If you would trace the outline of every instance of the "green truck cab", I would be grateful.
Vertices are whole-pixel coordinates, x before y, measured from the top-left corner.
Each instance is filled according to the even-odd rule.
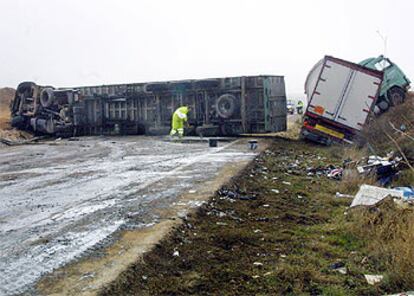
[[[375,113],[381,113],[387,111],[389,107],[397,105],[402,103],[405,99],[406,93],[410,86],[410,81],[405,75],[400,68],[389,59],[381,55],[379,57],[373,58],[369,58],[359,63],[359,64],[368,68],[384,72],[384,78],[381,87],[379,96],[376,105],[379,110]]]

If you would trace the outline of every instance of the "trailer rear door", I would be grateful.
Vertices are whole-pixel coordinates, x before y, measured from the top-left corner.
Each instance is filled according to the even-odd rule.
[[[265,118],[265,132],[274,132],[286,130],[287,124],[287,114],[286,101],[285,88],[284,77],[280,76],[269,76],[264,78],[264,86],[263,90]]]
[[[381,85],[381,79],[360,71],[353,71],[353,73],[343,100],[335,120],[342,124],[357,130],[361,130],[364,124],[374,102],[380,85]]]
[[[343,65],[334,62],[330,60],[326,60],[311,99],[309,106],[309,111],[331,120],[335,120],[336,111],[342,100],[344,92],[351,74],[351,69]]]
[[[307,111],[336,122],[353,129],[357,130],[361,130],[374,103],[382,81],[381,73],[357,65],[349,62],[329,57],[325,57],[322,69],[319,73],[319,76],[310,100]],[[319,71],[315,71],[310,75],[317,75]],[[311,77],[307,80],[312,81]]]

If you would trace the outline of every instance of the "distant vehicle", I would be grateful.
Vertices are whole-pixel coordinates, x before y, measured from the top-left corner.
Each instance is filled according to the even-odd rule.
[[[290,114],[294,114],[295,107],[293,102],[290,100],[288,100],[287,103],[287,113]]]
[[[406,93],[410,86],[410,81],[405,75],[400,68],[389,59],[381,55],[376,58],[369,58],[359,63],[361,65],[374,70],[383,71],[384,75],[383,81],[381,85],[381,90],[376,104],[379,110],[375,113],[381,113],[387,111],[391,107],[402,103],[405,99]]]
[[[297,114],[303,114],[303,108],[304,106],[303,101],[299,100],[296,107],[297,111]]]
[[[132,134],[165,135],[169,133],[172,113],[181,105],[190,105],[189,122],[192,127],[185,133],[209,136],[221,135],[232,136],[247,133],[277,132],[286,130],[286,98],[284,77],[265,75],[192,80],[90,86],[69,88],[55,88],[48,86],[40,86],[30,82],[23,82],[17,87],[16,94],[11,106],[11,123],[15,127],[41,134],[47,134],[59,136],[115,134]]]
[[[342,142],[353,143],[355,137],[362,129],[368,117],[375,107],[375,103],[380,91],[381,85],[383,78],[383,72],[367,68],[363,66],[329,56],[326,56],[314,66],[309,73],[305,85],[305,92],[307,96],[308,104],[304,115],[303,126],[301,130],[301,136],[307,139],[328,145],[334,142]]]

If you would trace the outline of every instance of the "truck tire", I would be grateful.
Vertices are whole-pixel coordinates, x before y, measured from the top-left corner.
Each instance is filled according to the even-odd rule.
[[[19,92],[32,91],[32,90],[36,85],[35,83],[31,82],[23,82],[19,84],[17,88],[17,92]]]
[[[216,109],[218,116],[224,119],[230,118],[234,113],[235,111],[235,107],[236,99],[233,95],[229,94],[224,94],[217,99],[216,104]]]
[[[53,104],[54,100],[54,96],[53,89],[51,88],[45,88],[41,91],[40,98],[40,102],[42,106],[46,108],[51,106]]]
[[[382,111],[380,112],[386,112],[389,108],[390,107],[388,102],[385,100],[383,100],[378,103],[377,104],[378,108]]]
[[[401,88],[397,86],[395,86],[393,87],[387,91],[387,96],[391,105],[394,106],[395,106],[399,105],[403,103],[405,99],[405,91]]]
[[[20,129],[25,129],[27,126],[27,121],[25,117],[21,116],[13,116],[11,120],[11,126]]]

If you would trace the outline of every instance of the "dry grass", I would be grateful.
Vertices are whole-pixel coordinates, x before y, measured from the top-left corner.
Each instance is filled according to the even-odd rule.
[[[369,258],[369,263],[373,269],[383,272],[386,276],[386,281],[382,284],[389,290],[393,290],[397,291],[413,289],[414,277],[414,250],[413,246],[414,238],[414,209],[411,207],[401,208],[390,199],[386,199],[381,204],[374,208],[366,209],[360,209],[353,212],[351,216],[351,222],[348,226],[349,231],[361,239],[366,242]]]
[[[11,88],[2,88],[0,91],[0,138],[4,138],[12,141],[16,140],[25,139],[29,139],[33,136],[29,133],[24,131],[20,131],[15,129],[10,126],[10,112],[9,107],[10,103],[14,96],[15,90]]]
[[[381,284],[382,289],[396,292],[413,289],[414,275],[412,271],[414,267],[414,208],[406,205],[403,209],[390,199],[386,199],[375,207],[367,208],[353,209],[344,230],[357,237],[365,244],[367,251],[367,269],[385,275],[385,279]],[[360,150],[356,148],[345,149],[344,157],[356,161],[370,154],[384,155],[391,150],[404,155],[410,164],[414,163],[414,140],[410,137],[414,136],[414,97],[412,93],[404,104],[393,108],[388,112],[373,120],[364,131],[364,136],[369,144],[369,150]],[[354,170],[346,173],[339,187],[340,192],[355,194],[361,184],[375,184],[375,177],[363,177]],[[393,186],[401,186],[414,185],[414,172],[406,165],[407,169],[400,172],[399,178],[394,182]],[[405,134],[396,130],[393,126],[400,128],[403,124],[406,128]]]
[[[414,162],[414,149],[412,148],[414,144],[414,93],[409,93],[409,94],[404,104],[391,108],[388,112],[383,114],[379,117],[369,123],[362,133],[364,137],[376,154],[384,154],[391,150],[398,151],[400,146],[403,153],[406,155],[410,162]],[[401,126],[405,126],[404,134],[394,128],[399,129]]]
[[[342,193],[349,194],[356,194],[359,189],[361,185],[366,184],[373,185],[377,182],[375,176],[367,176],[359,174],[356,170],[345,170],[343,177],[339,185],[338,186],[338,191]]]
[[[0,130],[3,129],[9,128],[9,122],[10,116],[9,105],[14,96],[15,91],[13,90],[15,89],[7,88],[3,88],[1,89],[0,90]]]

